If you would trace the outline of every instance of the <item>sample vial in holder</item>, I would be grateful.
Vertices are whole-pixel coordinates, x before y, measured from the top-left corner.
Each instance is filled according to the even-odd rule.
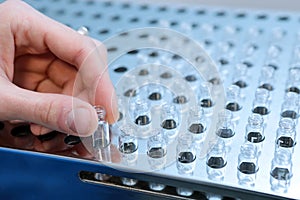
[[[160,117],[161,127],[164,135],[168,143],[169,143],[174,140],[175,137],[177,136],[180,124],[179,121],[179,113],[176,106],[172,104],[163,104],[161,107],[161,112]]]
[[[287,149],[277,149],[275,152],[274,157],[272,161],[270,177],[271,189],[277,192],[287,192],[290,185],[290,181],[293,175],[292,174],[292,156],[291,152],[286,150]]]
[[[178,171],[179,174],[183,174],[192,175],[194,171],[196,164],[196,150],[193,144],[193,137],[191,134],[187,133],[185,134],[183,134],[178,137],[178,142],[176,150],[177,150],[177,156],[176,163]]]
[[[262,115],[263,116],[267,116],[270,112],[270,95],[268,90],[263,88],[257,88],[255,94],[255,98],[253,102],[253,107],[252,112],[258,114]],[[265,118],[267,117],[264,117],[265,122],[266,121]]]
[[[134,121],[135,124],[141,127],[149,125],[151,122],[151,112],[149,104],[147,100],[140,98],[136,98],[134,104],[135,109],[134,109],[133,113]]]
[[[161,132],[157,132],[159,133],[155,135],[150,137],[147,142],[147,149],[148,161],[152,169],[157,170],[164,168],[166,163],[167,145],[167,143],[165,139],[163,134]]]
[[[248,120],[248,124],[247,122],[246,129],[245,140],[248,142],[255,144],[257,146],[257,150],[259,154],[261,151],[262,145],[265,138],[264,133],[264,121],[262,116],[258,114],[253,113],[249,116]]]
[[[274,89],[274,85],[273,87],[274,81],[274,74],[275,70],[274,67],[273,67],[269,65],[266,65],[262,67],[261,74],[259,80],[259,88],[263,88],[268,90],[269,91],[273,91]]]
[[[154,83],[151,83],[147,85],[147,90],[148,98],[151,102],[151,104],[159,105],[164,97],[165,90],[163,86],[157,83],[158,84]]]
[[[281,117],[284,118],[288,118],[293,119],[297,124],[297,120],[299,116],[299,95],[293,92],[287,92],[285,96],[285,98],[281,108]]]
[[[94,106],[95,109],[97,113],[98,119],[98,126],[97,130],[93,133],[92,137],[93,147],[96,151],[97,150],[107,147],[110,143],[109,123],[106,121],[106,112],[103,106]]]
[[[298,64],[296,64],[296,65],[289,69],[289,77],[288,75],[286,90],[289,92],[293,92],[299,94],[300,94],[300,65]]]
[[[248,69],[247,65],[242,62],[235,65],[234,73],[235,75],[233,78],[233,85],[235,85],[242,89],[247,87],[248,86],[247,82],[248,78]],[[241,95],[242,97],[242,94]]]
[[[232,112],[226,109],[224,109],[220,111],[218,115],[218,121],[216,131],[216,135],[223,140],[224,140],[226,146],[227,146],[231,143],[232,139],[235,134],[235,125],[233,121],[233,117]]]
[[[232,111],[233,116],[233,120],[238,120],[240,116],[239,115],[238,110],[239,112],[242,108],[241,104],[240,89],[237,85],[232,85],[227,88],[226,95],[227,102],[226,103],[226,109]]]
[[[200,84],[198,92],[198,102],[201,106],[203,109],[205,114],[207,115],[211,115],[212,113],[212,108],[214,104],[214,103],[211,93],[210,95],[210,91],[212,91],[212,87],[213,87],[211,83],[209,82],[202,82],[204,83]]]
[[[188,129],[189,133],[193,135],[193,138],[195,146],[198,149],[200,149],[201,144],[204,140],[206,136],[207,130],[207,122],[206,118],[204,114],[203,108],[199,105],[196,106],[191,108],[189,112],[188,121]]]
[[[288,118],[282,118],[279,123],[279,128],[277,129],[276,146],[278,148],[284,148],[291,151],[291,153],[293,153],[294,147],[296,144],[296,132],[295,123],[292,119]]]
[[[244,185],[250,186],[254,186],[255,184],[256,174],[259,168],[258,167],[258,157],[259,157],[258,153],[257,148],[254,144],[250,143],[246,143],[242,145],[240,149],[240,153],[238,157],[238,174],[239,184]]]
[[[138,141],[136,136],[135,135],[135,131],[134,126],[128,125],[124,125],[126,126],[121,127],[120,136],[119,134],[118,140],[118,144],[119,152],[120,150],[122,157],[122,163],[128,166],[134,166],[136,163],[138,156]]]
[[[225,167],[227,164],[227,156],[225,144],[223,140],[219,139],[214,143],[210,143],[210,144],[212,147],[212,148],[209,153],[208,153],[206,162],[207,166],[206,168],[207,170],[208,178],[212,180],[222,180],[224,179],[225,171],[226,168]]]
[[[176,191],[178,195],[186,197],[192,196],[194,192],[192,189],[179,187],[175,189],[177,190]]]

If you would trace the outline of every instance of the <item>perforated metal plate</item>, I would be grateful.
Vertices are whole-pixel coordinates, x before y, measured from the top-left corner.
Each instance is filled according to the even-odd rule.
[[[109,38],[117,35],[118,41],[125,40],[120,45],[126,44],[128,31],[137,28],[153,27],[168,28],[175,30],[198,42],[214,60],[219,71],[221,79],[210,79],[211,84],[220,82],[226,89],[233,84],[238,86],[240,90],[240,99],[241,111],[233,112],[236,119],[235,134],[227,147],[227,164],[224,169],[225,175],[221,180],[213,180],[208,177],[206,157],[200,156],[196,159],[195,169],[193,175],[183,175],[178,173],[175,155],[170,156],[171,161],[162,169],[150,173],[156,176],[160,176],[173,180],[182,180],[201,185],[232,190],[232,197],[241,198],[243,193],[273,198],[285,198],[300,199],[300,194],[297,190],[299,185],[300,169],[299,144],[295,143],[292,157],[292,169],[293,175],[285,191],[276,191],[271,188],[271,167],[276,145],[276,133],[278,128],[287,89],[298,95],[300,90],[297,80],[291,81],[290,68],[296,67],[300,58],[299,49],[300,41],[299,22],[300,16],[296,13],[287,13],[271,11],[257,10],[233,9],[221,7],[206,7],[202,6],[192,7],[165,4],[157,5],[108,1],[51,0],[53,1],[27,1],[32,5],[45,14],[75,29],[84,26],[88,28],[90,36],[103,41],[107,46],[109,55],[120,53],[123,48],[116,43],[112,44]],[[193,69],[179,61],[171,54],[162,50],[161,49],[139,49],[123,55],[110,63],[109,72],[120,96],[124,99],[124,89],[120,83],[124,77],[131,78],[133,74],[140,76],[147,72],[153,73],[155,67],[147,64],[165,65],[170,68],[159,68],[156,79],[169,77],[165,72],[169,69],[175,70],[194,91],[199,91],[198,84],[203,81]],[[246,186],[239,183],[238,159],[241,145],[245,144],[245,137],[247,121],[254,109],[253,104],[257,88],[264,88],[270,93],[270,113],[264,115],[265,125],[265,137],[258,161],[258,170],[255,174],[256,179],[254,185]],[[143,171],[141,164],[147,163],[141,156],[135,164],[127,166],[114,160],[110,166],[122,169],[129,169],[133,172]],[[147,157],[147,142],[148,136],[139,138],[139,151]],[[112,144],[117,146],[119,133],[118,126],[113,126]],[[300,77],[299,70],[294,74],[296,79]],[[229,109],[233,110],[237,107],[230,104]],[[281,176],[285,179],[285,172],[281,170]],[[136,40],[140,40],[142,36],[138,34]],[[177,150],[167,150],[175,154]],[[67,138],[64,142],[69,142],[71,138]],[[144,88],[144,95],[149,91]],[[162,42],[169,38],[161,38]],[[199,78],[199,82],[192,80]],[[295,131],[299,130],[298,124]],[[135,41],[132,37],[130,41]],[[297,136],[295,141],[299,141]],[[181,187],[180,182],[177,187]],[[296,109],[298,113],[298,104]]]

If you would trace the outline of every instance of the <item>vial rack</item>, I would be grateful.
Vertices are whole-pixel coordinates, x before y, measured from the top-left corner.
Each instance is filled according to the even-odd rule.
[[[142,172],[139,164],[148,163],[149,147],[162,138],[145,135],[137,135],[128,149],[134,153],[137,145],[139,154],[126,154],[126,162],[115,161],[110,154],[102,155],[102,161],[109,160],[107,166],[135,174],[129,177],[113,176],[111,182],[100,173],[81,172],[82,181],[121,187],[126,186],[134,190],[140,183],[151,182],[148,190],[156,191],[169,197],[200,198],[222,197],[223,192],[233,198],[249,198],[254,195],[258,198],[273,198],[300,199],[298,191],[300,172],[297,168],[300,163],[296,134],[299,129],[297,122],[299,105],[298,104],[300,69],[298,65],[299,59],[300,31],[298,27],[300,16],[298,13],[274,11],[239,9],[216,7],[159,4],[160,5],[126,2],[104,1],[53,0],[44,2],[29,0],[29,3],[45,14],[75,29],[84,26],[88,28],[90,36],[107,43],[108,55],[119,54],[123,46],[111,45],[109,38],[113,36],[121,40],[126,40],[126,34],[135,28],[154,27],[172,29],[198,42],[212,59],[219,71],[220,79],[210,79],[210,84],[222,84],[226,97],[226,107],[230,114],[225,110],[219,121],[220,127],[233,121],[232,129],[234,133],[222,132],[217,135],[221,138],[207,156],[200,157],[196,149],[191,151],[188,138],[180,139],[185,144],[182,151],[168,145],[168,141],[158,141],[160,150],[153,155],[161,159],[153,159],[156,166],[165,166],[154,169],[147,168],[146,172],[161,179],[154,178],[152,182],[137,172]],[[131,103],[134,91],[127,92],[127,88],[120,85],[134,86],[148,103],[148,113],[151,106],[161,105],[163,99],[168,102],[176,101],[184,105],[185,97],[174,99],[171,92],[155,85],[140,86],[138,78],[150,73],[165,84],[178,76],[194,90],[206,89],[197,73],[177,56],[159,49],[144,49],[133,49],[110,63],[109,72],[120,98]],[[53,133],[38,139],[49,140],[59,135],[65,143],[72,146],[81,145],[85,140],[71,136],[63,137],[60,133]],[[119,138],[122,134],[121,125],[112,127],[111,145],[119,146]],[[25,124],[12,129],[8,124],[11,135],[16,136],[30,132]],[[162,116],[161,112],[157,115],[152,115],[151,122],[146,118],[141,119],[138,124],[160,123],[155,121]],[[188,171],[180,174],[177,164],[192,164],[192,174]],[[164,143],[168,147],[167,152],[174,152],[169,161],[164,159]],[[215,102],[205,97],[205,101],[201,104],[204,110]],[[140,39],[147,40],[147,35],[140,34]],[[180,117],[181,112],[176,112],[172,117]],[[196,159],[188,153],[196,151]],[[127,114],[134,118],[134,109]],[[49,148],[46,152],[58,154],[58,150],[52,152]],[[26,149],[25,147],[14,146],[10,147]],[[209,177],[214,173],[221,176]],[[139,175],[143,180],[137,182]],[[177,75],[172,74],[175,68]],[[202,195],[209,190],[210,194]],[[169,184],[165,179],[172,180]],[[169,39],[161,37],[162,41]]]

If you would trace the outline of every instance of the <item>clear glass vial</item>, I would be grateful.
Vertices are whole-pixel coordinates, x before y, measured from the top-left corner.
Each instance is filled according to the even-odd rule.
[[[194,147],[193,142],[193,138],[191,134],[185,133],[187,134],[180,135],[178,139],[177,149],[177,158],[176,163],[178,171],[179,174],[183,174],[192,175],[194,171],[196,163],[196,150]]]
[[[287,92],[285,96],[285,99],[282,105],[281,110],[281,117],[285,118],[289,118],[294,120],[296,124],[299,114],[299,95],[293,92]]]
[[[258,165],[258,157],[259,157],[258,153],[257,148],[254,144],[250,143],[246,143],[242,145],[240,149],[240,153],[238,157],[238,174],[239,184],[244,185],[250,186],[254,186],[256,177],[256,174],[259,168]]]
[[[164,168],[164,167],[166,163],[167,145],[167,143],[165,139],[163,134],[161,132],[157,132],[159,133],[155,135],[150,137],[147,142],[147,149],[148,161],[152,169],[157,170]]]
[[[137,138],[134,134],[135,130],[133,126],[127,125],[123,127],[121,127],[121,131],[119,136],[118,139],[118,148],[121,153],[122,157],[122,163],[128,166],[134,166],[138,156],[138,142]]]
[[[279,127],[277,130],[277,135],[276,140],[277,148],[285,148],[291,150],[292,153],[293,151],[293,147],[295,146],[296,142],[296,132],[295,123],[292,119],[288,118],[282,118],[279,123]]]
[[[262,116],[258,114],[253,113],[249,116],[248,120],[248,124],[247,122],[246,128],[245,141],[256,145],[258,153],[260,153],[261,152],[262,144],[265,138],[264,131],[264,121]]]
[[[225,139],[223,140],[229,142],[231,138],[235,135],[235,127],[233,121],[233,117],[232,112],[226,109],[224,109],[220,111],[218,115],[218,121],[217,126],[216,133],[219,137]],[[227,143],[226,144],[227,146]]]
[[[211,151],[208,153],[206,162],[207,166],[207,170],[208,178],[212,180],[222,180],[224,179],[225,171],[225,167],[227,164],[227,156],[225,144],[223,140],[219,139],[220,140],[215,141],[215,143],[211,143],[212,147]]]
[[[293,175],[292,172],[292,156],[291,152],[284,149],[277,149],[279,150],[275,151],[274,157],[272,161],[270,176],[271,189],[277,192],[287,192],[290,185],[290,181]]]
[[[268,90],[263,88],[257,88],[256,92],[255,93],[255,98],[253,102],[253,107],[252,112],[255,113],[259,114],[265,116],[263,115],[268,115],[270,112],[270,95]]]
[[[109,125],[107,121],[106,120],[106,112],[104,108],[100,106],[94,106],[95,109],[97,113],[98,119],[98,127],[96,131],[94,132],[92,136],[93,146],[94,149],[101,149],[107,147],[110,143]]]
[[[163,104],[161,107],[161,112],[160,117],[161,127],[168,142],[172,141],[177,135],[178,134],[179,122],[179,113],[176,106],[172,104]]]

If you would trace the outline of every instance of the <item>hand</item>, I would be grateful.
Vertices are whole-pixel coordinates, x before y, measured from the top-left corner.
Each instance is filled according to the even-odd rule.
[[[0,102],[0,120],[23,120],[31,123],[31,131],[36,135],[43,134],[51,130],[55,130],[74,135],[86,136],[92,134],[95,130],[97,126],[97,118],[96,113],[92,105],[101,105],[106,109],[108,122],[112,123],[117,119],[118,115],[115,92],[107,70],[106,51],[104,45],[86,36],[81,35],[75,31],[43,15],[35,10],[24,2],[16,0],[8,0],[0,5],[0,91],[1,95]]]

